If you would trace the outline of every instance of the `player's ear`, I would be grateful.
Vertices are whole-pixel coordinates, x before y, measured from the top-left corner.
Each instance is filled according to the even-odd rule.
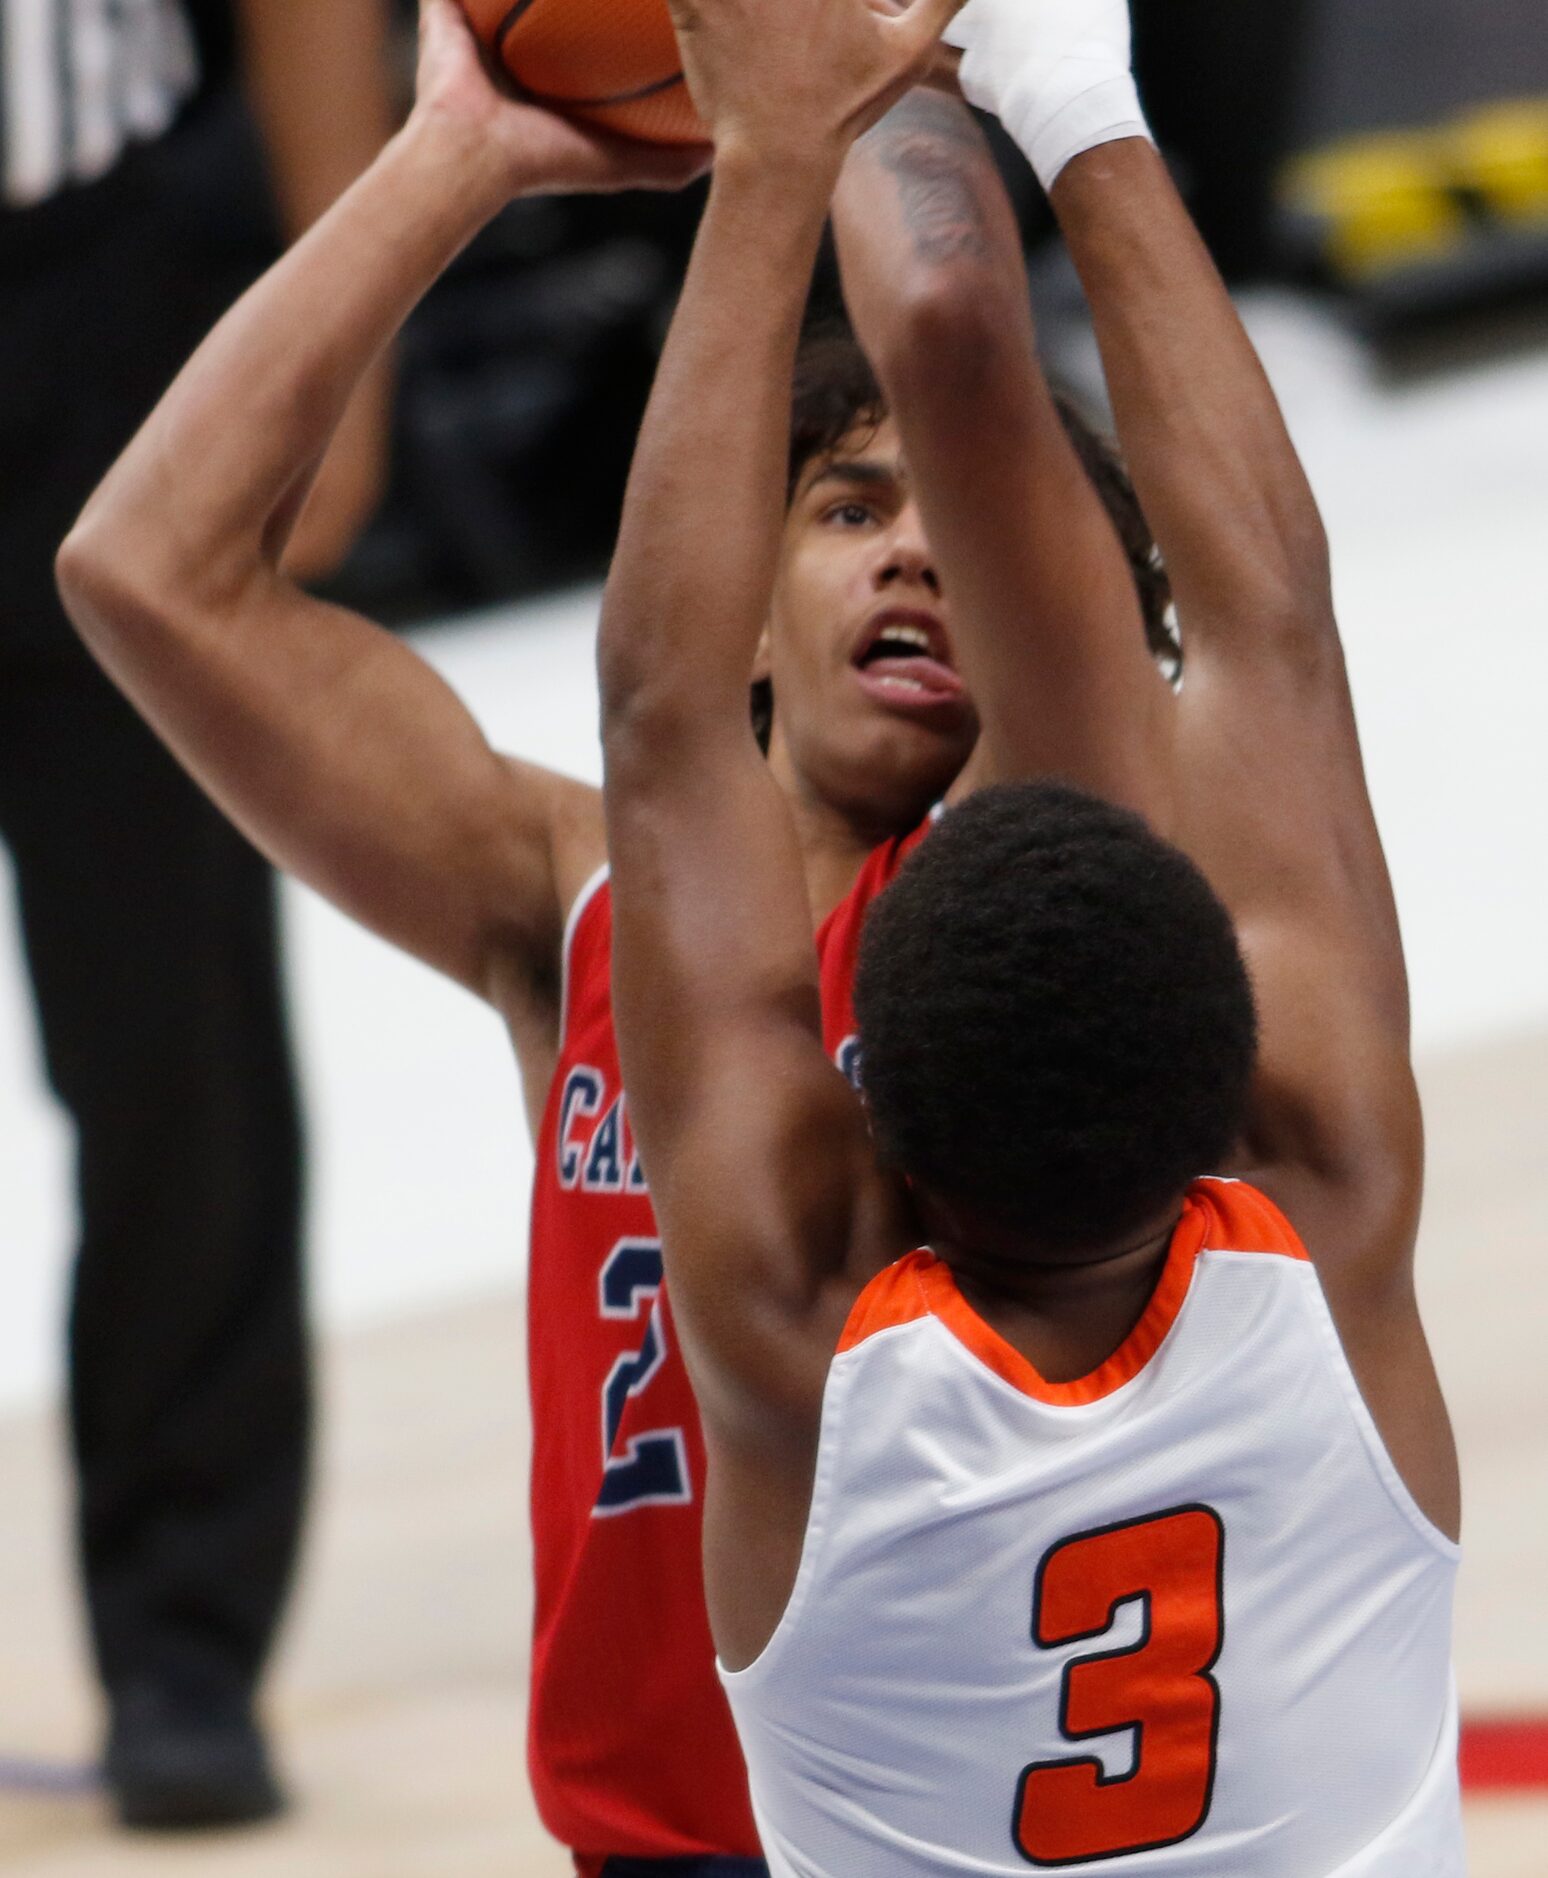
[[[771,629],[766,624],[759,638],[751,680],[754,685],[771,681],[772,675]]]

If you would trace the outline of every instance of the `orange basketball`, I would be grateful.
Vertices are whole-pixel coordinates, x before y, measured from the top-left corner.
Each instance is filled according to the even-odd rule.
[[[621,134],[659,143],[680,145],[704,142],[706,132],[688,93],[666,0],[462,0],[475,30],[522,95]]]

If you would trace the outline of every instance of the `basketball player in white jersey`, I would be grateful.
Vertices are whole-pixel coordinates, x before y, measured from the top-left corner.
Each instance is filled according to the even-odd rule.
[[[862,1102],[824,1056],[799,839],[745,723],[745,676],[774,578],[785,409],[806,277],[848,144],[925,61],[940,5],[884,19],[860,0],[674,0],[689,78],[719,148],[713,193],[639,449],[601,644],[618,1022],[631,1110],[665,1238],[668,1279],[708,1433],[708,1603],[771,1869],[780,1878],[927,1878],[1046,1869],[1204,1878],[1454,1878],[1462,1869],[1450,1635],[1459,1509],[1454,1451],[1411,1279],[1423,1159],[1398,924],[1362,772],[1319,517],[1265,378],[1144,129],[1121,0],[977,0],[963,19],[965,89],[1003,114],[1047,184],[1091,299],[1125,447],[1174,579],[1189,667],[1141,817],[1057,784],[1009,785],[951,810],[876,905],[859,968]],[[1104,788],[1102,738],[1070,726],[1070,778]]]

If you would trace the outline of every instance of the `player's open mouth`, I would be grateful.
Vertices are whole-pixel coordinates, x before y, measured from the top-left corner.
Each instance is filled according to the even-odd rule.
[[[966,691],[953,663],[949,639],[943,623],[931,613],[917,609],[892,608],[877,615],[869,623],[851,662],[862,684],[870,694],[893,709],[934,712],[961,706]]]

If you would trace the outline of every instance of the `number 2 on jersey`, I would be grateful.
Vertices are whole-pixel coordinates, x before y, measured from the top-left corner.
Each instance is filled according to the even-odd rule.
[[[638,1352],[617,1358],[603,1389],[602,1418],[604,1476],[593,1514],[610,1517],[646,1505],[689,1505],[693,1497],[683,1430],[676,1428],[645,1431],[629,1439],[621,1456],[613,1453],[628,1401],[643,1394],[667,1360],[667,1345],[660,1296],[664,1268],[659,1240],[625,1237],[614,1246],[603,1266],[599,1286],[601,1314],[606,1318],[636,1320],[646,1315],[645,1335]]]
[[[1213,1509],[1195,1505],[1073,1537],[1053,1546],[1038,1569],[1034,1598],[1032,1640],[1044,1649],[1102,1636],[1110,1630],[1119,1604],[1143,1600],[1142,1638],[1129,1648],[1073,1658],[1063,1673],[1060,1725],[1072,1743],[1131,1729],[1137,1742],[1133,1772],[1112,1779],[1091,1756],[1034,1763],[1022,1772],[1012,1825],[1018,1851],[1034,1866],[1055,1867],[1156,1849],[1188,1838],[1205,1823],[1214,1783],[1220,1699],[1212,1674],[1223,1642],[1223,1525]]]

